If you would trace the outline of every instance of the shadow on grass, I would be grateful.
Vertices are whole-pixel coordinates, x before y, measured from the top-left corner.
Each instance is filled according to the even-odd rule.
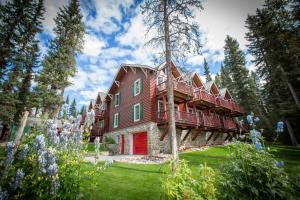
[[[158,167],[157,171],[155,170],[138,169],[136,168],[128,167],[116,165],[112,165],[111,168],[114,168],[127,170],[141,172],[149,173],[158,174],[163,174],[167,173],[162,170],[165,168],[165,165],[160,165],[162,166],[158,165],[157,167]]]

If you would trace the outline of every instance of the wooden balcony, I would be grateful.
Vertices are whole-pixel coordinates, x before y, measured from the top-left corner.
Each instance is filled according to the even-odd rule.
[[[203,104],[211,107],[216,105],[217,101],[216,103],[216,98],[214,96],[203,90],[198,90],[194,91],[194,100],[193,98],[192,102],[198,104]]]
[[[98,118],[104,118],[105,110],[101,110],[97,109],[95,111],[95,117]]]
[[[198,121],[196,115],[196,114],[179,111],[175,111],[175,118],[176,126],[195,126],[196,128]],[[168,113],[166,112],[159,112],[158,114],[157,123],[159,124],[163,124],[168,123]]]
[[[186,98],[187,97],[193,97],[193,90],[191,86],[184,82],[179,82],[174,80],[173,83],[174,97]],[[158,95],[163,94],[167,92],[167,82],[165,81],[157,85],[156,94]]]
[[[233,106],[232,110],[238,113],[243,114],[245,113],[245,111],[243,107],[238,105],[239,104],[237,104],[233,102],[232,103],[232,108]]]
[[[237,131],[238,129],[237,130],[237,125],[233,120],[229,119],[223,119],[223,129],[226,131]]]
[[[97,137],[101,137],[104,133],[104,128],[100,128],[93,126],[92,130],[91,131],[90,137],[90,141],[92,141]]]
[[[232,102],[228,101],[223,99],[217,98],[217,101],[216,99],[217,104],[220,108],[224,110],[229,111],[233,110],[233,107]]]
[[[219,129],[223,126],[221,126],[221,122],[219,118],[215,116],[210,116],[201,114],[203,115],[199,116],[199,122],[198,126],[210,129]]]

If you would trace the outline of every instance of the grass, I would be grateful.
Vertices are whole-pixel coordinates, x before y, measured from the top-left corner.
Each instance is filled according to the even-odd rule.
[[[118,200],[128,199],[133,200],[143,199],[152,200],[163,199],[163,195],[161,187],[161,180],[165,175],[165,173],[168,169],[168,164],[158,165],[128,164],[129,163],[115,163],[102,173],[95,181],[100,185],[96,188],[92,188],[93,182],[87,180],[82,183],[82,191],[93,199]],[[222,163],[226,162],[226,158],[229,153],[229,149],[225,147],[213,147],[203,151],[185,152],[180,154],[180,159],[185,159],[190,166],[194,174],[198,175],[198,169],[200,164],[206,164],[218,171],[222,167]],[[300,149],[281,145],[269,145],[272,153],[276,158],[278,160],[283,160],[285,163],[285,170],[292,176],[300,174]],[[95,165],[86,163],[82,165],[84,169],[92,169]],[[0,161],[4,154],[4,149],[0,147]],[[93,144],[90,144],[88,148],[89,152],[94,151]]]
[[[104,171],[97,181],[101,185],[96,190],[90,189],[89,188],[92,183],[88,182],[83,183],[83,190],[88,191],[91,195],[93,199],[108,199],[106,200],[114,199],[118,200],[125,199],[133,199],[131,200],[140,199],[163,199],[163,195],[161,187],[161,180],[165,175],[165,173],[168,168],[168,164],[160,165],[144,165],[121,163],[114,163],[111,167]],[[225,147],[214,147],[203,151],[185,152],[180,154],[180,159],[185,159],[190,166],[194,174],[197,175],[199,166],[201,164],[206,164],[218,171],[222,167],[222,163],[226,162],[226,158],[229,153],[229,149]],[[300,174],[300,149],[279,145],[272,145],[270,147],[277,160],[284,160],[286,171],[292,176],[296,174]],[[86,168],[95,167],[92,165],[87,163]]]

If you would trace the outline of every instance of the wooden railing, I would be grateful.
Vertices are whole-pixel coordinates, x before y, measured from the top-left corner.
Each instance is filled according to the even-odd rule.
[[[218,98],[217,101],[217,105],[221,106],[222,107],[227,109],[232,110],[233,108],[232,102],[222,99]]]
[[[179,123],[188,124],[197,125],[197,119],[196,114],[185,112],[179,111],[175,111],[175,122]],[[168,113],[166,112],[159,112],[158,115],[158,120],[157,118],[158,123],[167,122],[168,120]]]
[[[100,110],[96,109],[95,112],[95,117],[101,118],[99,117],[104,117],[105,110],[104,112],[104,110]]]
[[[212,104],[216,104],[216,98],[212,95],[205,91],[202,90],[198,90],[194,92],[194,99],[197,100],[202,100],[208,102]]]
[[[202,119],[202,123],[200,123],[200,126],[207,127],[217,128],[221,128],[221,122],[219,118],[215,116],[203,115],[202,113],[201,117]]]
[[[177,91],[181,93],[186,94],[190,96],[193,96],[193,90],[191,86],[184,82],[179,82],[174,80],[173,83],[173,87],[174,91]],[[159,93],[167,91],[167,82],[165,81],[157,85],[157,89],[156,91],[158,95]]]
[[[232,102],[233,106],[232,106],[234,111],[241,113],[245,113],[245,111],[243,107],[238,105],[239,104],[233,103]]]
[[[223,119],[223,128],[226,130],[237,130],[237,125],[233,120],[229,119]]]

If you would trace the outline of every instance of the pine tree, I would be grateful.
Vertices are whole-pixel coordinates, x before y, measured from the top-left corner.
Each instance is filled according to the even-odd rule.
[[[299,67],[300,61],[300,49],[299,45],[300,40],[299,33],[300,28],[298,15],[299,1],[287,0],[289,1],[281,0],[277,1],[267,0],[263,8],[257,10],[256,14],[248,17],[246,23],[249,30],[246,36],[250,43],[249,48],[249,52],[254,55],[256,64],[259,67],[257,71],[259,75],[265,82],[263,86],[264,104],[272,123],[276,123],[277,119],[284,119],[289,135],[291,142],[295,145],[299,145],[296,134],[300,129],[299,123],[300,117],[300,104],[299,100],[300,94],[300,79],[299,81],[300,71]]]
[[[205,58],[204,59],[204,74],[206,78],[206,82],[208,82],[212,80],[209,67],[207,62]]]
[[[82,114],[86,113],[86,106],[83,105],[80,110],[80,115],[84,115]]]
[[[56,26],[53,32],[57,35],[50,42],[50,46],[48,52],[43,61],[43,67],[42,72],[39,79],[39,89],[44,91],[41,93],[47,93],[44,97],[44,102],[47,104],[44,108],[47,114],[54,106],[55,110],[52,116],[57,117],[60,111],[63,102],[63,98],[64,92],[66,87],[70,85],[69,78],[75,76],[76,70],[76,63],[75,56],[81,52],[85,30],[84,29],[84,25],[82,21],[82,16],[80,12],[80,6],[78,0],[71,0],[68,6],[61,8],[55,19]]]
[[[76,117],[77,117],[76,102],[76,101],[74,98],[71,104],[69,112],[71,116]]]
[[[221,65],[220,75],[221,83],[221,87],[222,87],[226,88],[225,87],[229,88],[229,86],[232,82],[232,81],[229,75],[229,71],[228,70],[230,69],[224,68],[223,62]]]
[[[16,0],[5,3],[7,4],[1,6],[0,19],[0,69],[0,82],[2,90],[0,94],[0,110],[6,110],[6,113],[0,113],[0,120],[6,123],[10,123],[14,118],[17,122],[25,108],[29,109],[30,105],[29,96],[30,98],[30,90],[33,69],[37,66],[38,58],[38,40],[36,39],[36,35],[41,32],[42,23],[41,22],[43,18],[44,9],[42,0],[36,1]]]
[[[225,40],[224,55],[225,53],[223,72],[228,73],[228,74],[232,81],[231,83],[226,83],[229,90],[233,96],[235,100],[243,106],[244,106],[247,112],[253,111],[256,112],[257,110],[257,98],[254,92],[250,87],[250,82],[249,73],[245,66],[245,56],[243,52],[239,47],[239,45],[237,41],[228,35]]]
[[[218,88],[222,88],[221,81],[221,77],[219,73],[217,73],[215,77],[215,80],[214,81]]]

